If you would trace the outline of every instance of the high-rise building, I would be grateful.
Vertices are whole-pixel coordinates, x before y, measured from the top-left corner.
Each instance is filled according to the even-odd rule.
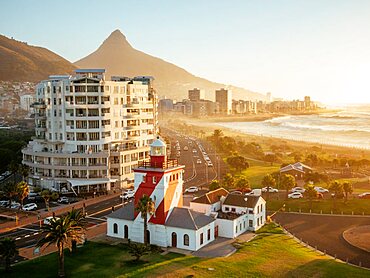
[[[34,100],[34,96],[27,94],[28,95],[24,95],[20,96],[20,108],[27,111],[31,111],[32,109],[31,105],[33,104]]]
[[[221,88],[223,89],[216,90],[216,102],[220,103],[219,104],[220,113],[225,115],[230,115],[232,112],[232,91],[227,89]]]
[[[23,150],[23,164],[30,166],[29,184],[55,190],[70,189],[77,193],[106,191],[124,187],[133,179],[133,168],[137,167],[138,162],[147,160],[149,153],[149,144],[154,140],[154,135],[157,131],[157,100],[155,92],[152,86],[152,77],[139,76],[131,79],[124,77],[112,77],[112,80],[105,80],[104,69],[77,69],[75,75],[50,76],[48,80],[43,81],[36,86],[35,118],[35,136]]]
[[[197,101],[201,101],[200,100],[205,98],[205,95],[204,90],[202,90],[198,88],[194,88],[194,89],[188,91],[188,96],[189,100],[193,102]]]

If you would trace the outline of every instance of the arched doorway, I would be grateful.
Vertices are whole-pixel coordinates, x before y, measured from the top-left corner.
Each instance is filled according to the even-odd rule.
[[[148,244],[150,244],[150,232],[148,229],[146,232]]]
[[[128,226],[126,225],[124,225],[124,238],[127,239],[128,239]]]
[[[172,234],[172,242],[171,246],[173,247],[177,247],[177,235],[174,231]]]

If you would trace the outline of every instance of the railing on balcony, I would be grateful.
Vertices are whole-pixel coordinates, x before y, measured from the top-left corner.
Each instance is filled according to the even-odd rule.
[[[166,169],[176,167],[179,165],[177,159],[169,159],[165,162],[161,163],[150,162],[146,161],[139,161],[138,164],[138,168],[155,168]]]

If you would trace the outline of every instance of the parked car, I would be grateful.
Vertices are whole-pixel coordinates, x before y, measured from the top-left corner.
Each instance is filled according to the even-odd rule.
[[[269,191],[271,193],[278,193],[279,192],[278,189],[276,189],[272,187],[266,188],[268,187],[263,187],[262,190],[262,192],[266,192]]]
[[[12,202],[10,208],[13,209],[19,209],[21,205],[19,204],[21,203],[16,202]]]
[[[193,186],[191,187],[190,187],[186,189],[185,190],[186,193],[194,193],[199,191],[198,187],[194,186]]]
[[[30,192],[28,196],[28,199],[31,200],[35,200],[38,195],[39,197],[39,193],[31,192]]]
[[[69,203],[69,201],[68,197],[62,196],[64,197],[60,197],[58,200],[58,203],[67,204]]]
[[[207,161],[207,166],[209,167],[213,167],[213,165],[211,161]]]
[[[202,163],[201,159],[197,159],[197,164],[201,164]]]
[[[295,187],[293,188],[292,188],[291,192],[295,193],[294,192],[304,193],[305,191],[305,189],[301,187]]]
[[[329,191],[329,190],[322,187],[319,187],[317,186],[313,188],[315,189],[315,190],[320,193],[328,193]]]
[[[360,194],[357,196],[361,199],[370,199],[370,192],[365,192]]]
[[[189,147],[188,149],[188,146],[184,146],[183,150],[186,151],[188,151]]]
[[[262,190],[260,189],[254,189],[244,194],[247,196],[261,196],[262,192]]]
[[[296,199],[303,198],[303,197],[302,193],[298,192],[295,192],[288,194],[288,198]]]
[[[9,201],[7,200],[4,200],[0,201],[0,206],[3,207],[7,207],[9,205]]]
[[[197,153],[197,150],[195,149],[194,148],[192,152],[194,153]]]
[[[30,211],[35,210],[37,209],[37,205],[34,203],[30,203],[25,205],[24,205],[22,209],[25,211]]]

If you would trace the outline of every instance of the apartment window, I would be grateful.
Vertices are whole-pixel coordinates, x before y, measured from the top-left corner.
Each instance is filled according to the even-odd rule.
[[[207,234],[207,240],[209,241],[211,238],[211,231],[212,230],[208,229]]]
[[[249,220],[249,227],[253,227],[253,220]]]
[[[184,246],[189,246],[189,235],[188,234],[184,234],[184,237],[183,242]]]
[[[200,245],[203,245],[204,240],[203,237],[203,233],[201,233],[200,236]]]

